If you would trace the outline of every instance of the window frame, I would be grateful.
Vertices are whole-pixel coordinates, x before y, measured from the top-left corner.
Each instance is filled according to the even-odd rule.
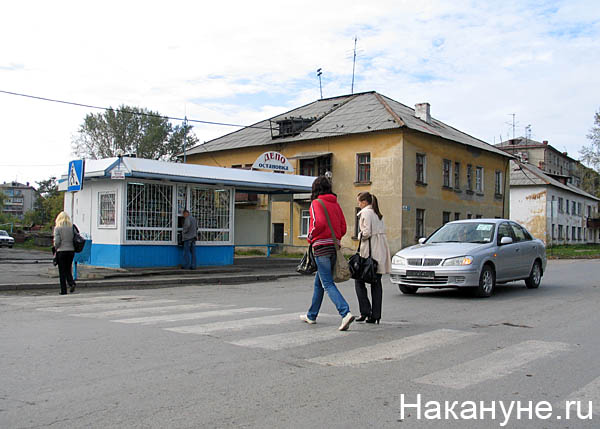
[[[467,191],[469,192],[473,192],[473,165],[471,164],[467,164]]]
[[[415,236],[416,240],[421,239],[419,238],[425,237],[425,209],[417,208],[415,211],[416,226],[415,229]]]
[[[371,152],[364,152],[362,153],[356,153],[356,170],[355,183],[360,184],[367,184],[371,183],[371,173],[370,169],[371,165]],[[369,158],[365,161],[362,161],[360,157],[365,157]],[[364,169],[363,173],[365,176],[363,179],[361,176],[361,170]]]
[[[117,219],[118,215],[118,190],[113,190],[111,191],[102,191],[98,193],[97,227],[100,229],[118,229],[118,223]],[[102,196],[114,195],[113,204],[113,224],[103,224],[102,221]]]
[[[476,166],[475,185],[475,192],[479,194],[483,194],[484,192],[484,167],[480,166]]]
[[[299,238],[305,238],[309,235],[308,234],[310,219],[310,210],[309,208],[307,209],[300,209],[300,231]],[[303,231],[304,226],[305,219],[306,221],[306,231]],[[304,216],[304,212],[306,212],[308,216]]]
[[[495,185],[494,189],[496,197],[497,196],[502,196],[503,192],[502,179],[502,171],[498,170],[495,170]]]
[[[426,168],[426,154],[422,153],[416,153],[416,184],[427,185]],[[422,161],[421,163],[418,161]]]
[[[452,188],[452,183],[451,179],[452,173],[452,161],[448,159],[443,159],[442,172],[442,187],[445,188]]]
[[[443,211],[442,214],[442,226],[451,221],[450,220],[451,212],[447,211]]]
[[[453,186],[455,190],[459,190],[460,188],[460,162],[454,162],[454,181]]]

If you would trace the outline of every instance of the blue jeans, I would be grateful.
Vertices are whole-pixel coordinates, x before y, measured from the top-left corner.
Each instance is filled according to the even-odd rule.
[[[185,240],[183,243],[183,261],[182,268],[187,269],[196,269],[196,261],[195,242],[194,238],[193,240]],[[189,261],[191,256],[191,262]]]
[[[337,288],[333,280],[332,271],[332,264],[336,255],[315,257],[318,270],[315,276],[314,285],[314,289],[311,306],[307,313],[307,317],[313,321],[317,318],[323,299],[324,291],[326,291],[329,297],[336,307],[339,314],[343,317],[350,312],[348,304]]]

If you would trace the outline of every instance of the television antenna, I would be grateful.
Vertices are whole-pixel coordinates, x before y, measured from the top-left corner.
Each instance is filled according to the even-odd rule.
[[[319,79],[320,95],[320,99],[323,99],[322,88],[321,77],[322,73],[322,69],[320,68],[318,68],[317,71],[317,75]]]

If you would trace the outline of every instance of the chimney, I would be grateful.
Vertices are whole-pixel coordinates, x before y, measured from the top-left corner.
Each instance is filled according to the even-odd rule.
[[[415,105],[415,116],[429,124],[431,124],[430,105],[429,103],[419,103]]]
[[[544,144],[542,145],[548,145],[548,141],[546,140],[545,139],[542,143]]]

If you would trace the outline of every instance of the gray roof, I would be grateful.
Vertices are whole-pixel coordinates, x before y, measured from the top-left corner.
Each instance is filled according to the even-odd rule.
[[[600,202],[600,199],[572,185],[563,183],[553,178],[540,169],[530,164],[516,161],[511,161],[510,187],[519,186],[550,185]]]
[[[272,122],[290,117],[301,117],[305,118],[316,117],[316,121],[298,135],[273,139],[271,134],[269,118],[253,125],[196,146],[186,153],[191,154],[274,144],[317,139],[353,134],[366,133],[385,130],[406,128],[443,138],[511,158],[511,155],[483,141],[473,137],[433,118],[430,124],[416,117],[413,109],[374,91],[319,100],[274,117],[270,118]]]

